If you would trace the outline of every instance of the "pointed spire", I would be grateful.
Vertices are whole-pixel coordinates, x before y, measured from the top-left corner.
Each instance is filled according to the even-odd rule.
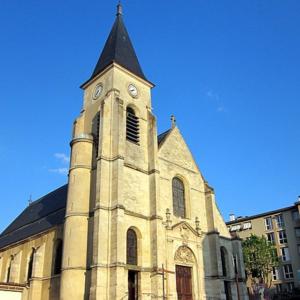
[[[107,67],[114,62],[120,65],[141,78],[147,80],[142,70],[137,57],[129,36],[123,21],[123,12],[121,3],[119,2],[117,6],[117,10],[116,19],[106,42],[97,64],[92,75],[90,79],[94,78],[97,75]]]

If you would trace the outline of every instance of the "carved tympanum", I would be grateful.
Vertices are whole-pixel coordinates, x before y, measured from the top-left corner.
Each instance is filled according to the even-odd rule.
[[[183,263],[194,263],[195,261],[194,256],[191,250],[186,246],[183,246],[179,247],[175,254],[175,261]]]

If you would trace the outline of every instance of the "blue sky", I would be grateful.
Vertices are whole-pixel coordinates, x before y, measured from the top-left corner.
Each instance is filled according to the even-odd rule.
[[[225,218],[231,211],[239,215],[249,215],[293,204],[300,192],[300,150],[299,120],[300,110],[300,0],[278,0],[266,1],[260,0],[236,1],[220,0],[160,1],[123,0],[124,19],[144,71],[149,80],[156,84],[152,97],[154,112],[157,116],[159,132],[169,129],[171,113],[176,116],[178,125],[207,181],[215,188],[218,205]],[[68,167],[69,145],[73,120],[79,114],[82,104],[82,91],[78,88],[91,74],[114,20],[116,1],[83,0],[41,1],[2,0],[0,4],[0,67],[0,81],[2,110],[0,132],[1,198],[0,231],[27,205],[30,194],[34,200],[68,181],[65,172]]]

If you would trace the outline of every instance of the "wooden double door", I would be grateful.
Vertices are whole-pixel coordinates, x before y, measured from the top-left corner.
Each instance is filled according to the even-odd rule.
[[[176,265],[176,284],[177,294],[178,300],[193,300],[192,291],[192,268],[184,266]]]

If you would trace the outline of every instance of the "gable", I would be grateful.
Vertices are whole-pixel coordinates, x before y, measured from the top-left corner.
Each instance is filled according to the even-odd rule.
[[[185,221],[182,221],[172,226],[172,230],[175,231],[179,231],[180,235],[182,236],[187,235],[187,236],[192,234],[193,235],[198,236],[199,234],[189,223]]]
[[[187,169],[201,174],[201,173],[192,155],[192,154],[183,138],[178,128],[176,127],[169,131],[165,134],[162,140],[159,144],[159,148],[158,155],[160,159],[163,159]]]

